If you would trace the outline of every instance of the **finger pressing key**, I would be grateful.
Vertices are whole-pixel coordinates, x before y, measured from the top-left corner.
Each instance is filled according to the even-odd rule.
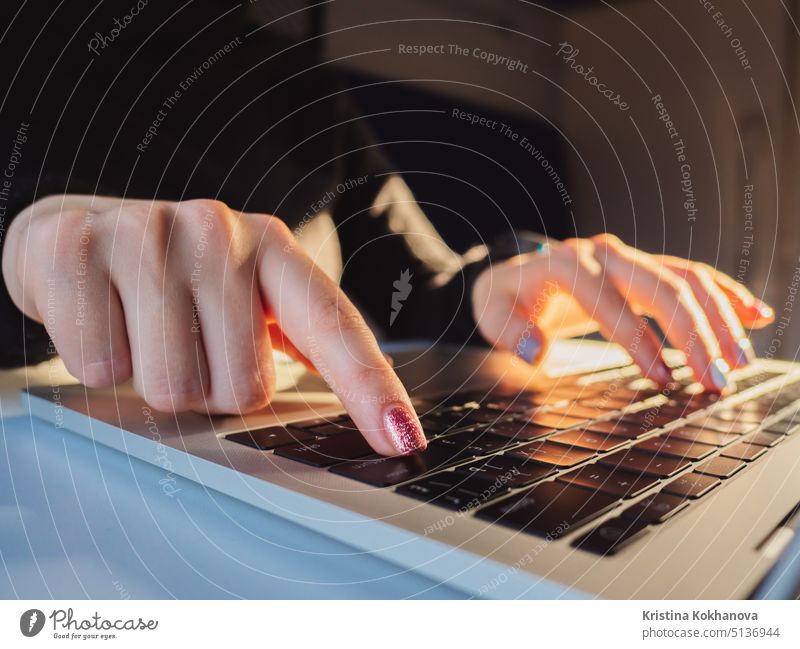
[[[620,292],[641,309],[653,315],[672,343],[684,352],[697,380],[708,390],[719,392],[727,387],[726,373],[730,368],[722,357],[719,341],[715,335],[707,317],[687,282],[646,253],[627,246],[615,237],[606,234],[593,238],[596,245],[595,256],[605,268]]]
[[[427,444],[421,426],[404,387],[380,350],[374,336],[361,315],[335,283],[296,244],[289,229],[279,220],[261,215],[249,215],[263,223],[264,233],[259,258],[258,274],[264,302],[282,330],[297,350],[312,362],[322,377],[337,395],[372,448],[382,455],[410,454],[425,449]]]

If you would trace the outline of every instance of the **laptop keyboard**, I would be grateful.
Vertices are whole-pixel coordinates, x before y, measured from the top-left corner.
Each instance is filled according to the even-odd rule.
[[[425,452],[405,457],[382,457],[375,454],[347,416],[314,420],[227,435],[226,439],[374,486],[497,524],[553,539],[577,532],[573,546],[601,554],[613,554],[719,488],[800,429],[800,377],[764,371],[738,372],[733,393],[721,399],[686,379],[660,391],[630,368],[621,377],[584,383],[577,379],[543,390],[510,394],[494,390],[454,393],[441,400],[418,401],[416,405],[429,445]],[[674,376],[688,376],[688,369],[678,367]],[[610,512],[614,514],[598,524],[596,520]]]

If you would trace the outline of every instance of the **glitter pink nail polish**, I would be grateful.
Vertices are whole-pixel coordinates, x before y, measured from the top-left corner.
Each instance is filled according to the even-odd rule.
[[[415,418],[405,406],[395,406],[387,410],[384,416],[384,425],[392,440],[393,444],[400,454],[406,455],[426,449],[427,443],[422,430]]]

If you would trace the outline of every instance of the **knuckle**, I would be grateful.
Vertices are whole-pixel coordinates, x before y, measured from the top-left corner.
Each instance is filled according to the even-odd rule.
[[[165,412],[184,412],[198,408],[203,402],[202,396],[199,397],[194,393],[162,392],[146,392],[145,400],[149,406],[158,411]]]
[[[115,238],[118,246],[123,246],[128,253],[124,256],[134,255],[137,268],[147,274],[152,273],[160,273],[166,264],[167,248],[172,224],[171,215],[168,209],[156,204],[149,206],[131,206],[123,209],[120,213],[117,226],[119,231]]]
[[[393,384],[394,375],[394,371],[387,365],[383,367],[376,365],[369,365],[358,363],[353,366],[349,379],[354,385],[359,386],[389,386]],[[380,393],[387,392],[381,388]]]
[[[654,295],[654,301],[662,305],[663,309],[671,311],[674,310],[677,304],[683,304],[685,301],[685,295],[691,291],[687,281],[671,272],[663,272],[658,275]]]
[[[623,244],[619,237],[610,233],[604,232],[591,237],[592,241],[597,245],[603,245],[615,249],[620,248]]]
[[[702,287],[708,289],[713,286],[713,279],[706,269],[699,265],[691,264],[687,270],[687,280],[693,282]]]
[[[220,412],[239,414],[245,414],[264,409],[271,402],[276,390],[276,382],[275,369],[270,355],[260,359],[256,353],[244,359],[244,363],[236,362],[234,367],[229,371],[215,372],[211,377],[210,382],[212,387],[209,402],[211,409]]]
[[[117,211],[117,227],[121,229],[122,233],[143,233],[148,229],[151,224],[158,224],[162,223],[166,214],[166,210],[161,206],[155,203],[146,205],[138,204],[125,205]]]
[[[266,217],[265,226],[269,236],[281,245],[293,245],[295,242],[294,234],[290,227],[281,219],[276,216],[270,215]]]
[[[234,392],[234,397],[233,402],[238,412],[244,414],[263,409],[268,405],[274,392],[273,388],[260,382],[252,382],[241,386],[237,386]]]
[[[688,280],[675,274],[675,273],[670,272],[668,273],[661,273],[659,280],[659,285],[680,301],[684,300],[688,294],[691,294],[691,288]]]
[[[215,199],[202,198],[198,199],[193,199],[181,202],[178,205],[177,214],[193,219],[200,217],[223,218],[228,216],[231,211],[225,203]]]
[[[108,360],[96,361],[83,364],[81,368],[81,382],[88,387],[93,388],[101,388],[108,387],[119,384],[129,379],[131,374],[130,367],[130,363],[128,359],[121,359],[117,360]]]
[[[57,227],[53,227],[53,223],[48,221],[42,222],[32,232],[37,245],[50,244],[53,256],[53,261],[57,269],[77,268],[78,257],[82,248],[87,248],[92,242],[92,238],[87,232],[88,214],[85,210],[67,210],[59,214],[59,223]]]
[[[40,198],[33,203],[33,206],[38,210],[46,212],[54,212],[59,210],[67,198],[67,194],[50,194]]]
[[[213,411],[234,414],[246,414],[261,410],[269,404],[274,394],[275,389],[273,381],[255,379],[243,381],[237,378],[236,383],[214,391],[209,400],[209,406]]]
[[[580,255],[577,246],[565,242],[567,245],[560,246],[551,253],[551,257],[556,259],[562,263],[573,266],[578,263]]]
[[[212,199],[196,199],[179,204],[175,213],[176,226],[181,232],[187,234],[186,239],[193,242],[195,258],[204,257],[208,252],[210,258],[215,259],[224,258],[235,237],[235,221],[234,214],[223,202]]]
[[[333,296],[323,300],[317,307],[315,320],[317,329],[326,334],[341,332],[358,332],[367,328],[363,319],[354,307],[341,296]]]
[[[51,249],[52,247],[57,226],[52,216],[48,215],[37,218],[28,221],[26,227],[28,240],[30,248],[43,251]],[[12,227],[22,222],[18,219],[12,222]]]
[[[205,397],[201,383],[189,375],[177,377],[169,377],[165,376],[153,377],[144,380],[140,377],[134,377],[137,384],[137,391],[153,409],[164,412],[181,412],[201,408],[205,401]]]
[[[155,205],[148,207],[140,205],[129,205],[120,209],[117,215],[115,226],[117,230],[116,238],[120,245],[127,247],[131,246],[135,248],[147,245],[152,245],[156,238],[160,239],[168,230],[168,226],[165,222],[165,209]]]

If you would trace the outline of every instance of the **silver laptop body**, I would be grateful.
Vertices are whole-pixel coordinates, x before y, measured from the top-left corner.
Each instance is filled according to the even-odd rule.
[[[800,501],[800,434],[787,436],[778,445],[712,493],[609,557],[576,548],[572,542],[603,521],[602,517],[557,539],[543,537],[399,494],[394,488],[375,488],[320,468],[315,468],[225,439],[229,433],[343,413],[341,406],[320,380],[307,374],[297,376],[288,364],[289,387],[279,392],[269,412],[250,416],[208,418],[193,414],[174,415],[154,412],[127,386],[110,390],[88,390],[78,385],[32,388],[23,395],[30,413],[148,463],[169,467],[170,471],[385,560],[461,590],[469,596],[491,598],[560,598],[567,597],[717,599],[788,595],[785,581],[797,574],[797,565],[787,565],[786,551],[796,552],[792,513]],[[413,396],[434,397],[464,390],[516,390],[549,385],[562,379],[535,374],[505,354],[466,349],[431,348],[394,354],[396,369]],[[750,372],[765,370],[776,373],[774,379],[731,397],[730,402],[749,400],[754,392],[778,394],[779,386],[800,377],[800,364],[761,360]],[[604,345],[591,348],[591,354],[579,346],[564,363],[579,371],[616,364],[603,356]],[[623,375],[631,369],[605,369],[579,378],[581,383]]]

